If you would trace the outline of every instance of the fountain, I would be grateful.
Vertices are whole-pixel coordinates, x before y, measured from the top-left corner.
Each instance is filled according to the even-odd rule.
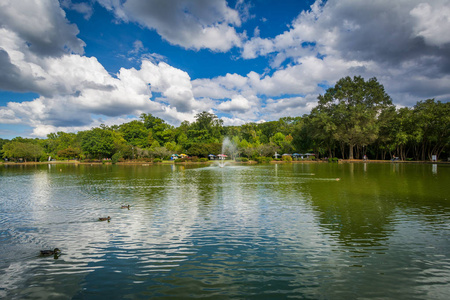
[[[223,168],[226,165],[225,158],[228,157],[227,154],[232,157],[230,158],[233,159],[234,159],[237,149],[236,145],[227,137],[226,136],[222,144],[222,153],[218,155],[219,159],[219,167]]]
[[[226,163],[225,161],[225,157],[227,157],[227,156],[223,154],[220,154],[218,155],[219,159],[219,167],[222,168],[224,167]]]

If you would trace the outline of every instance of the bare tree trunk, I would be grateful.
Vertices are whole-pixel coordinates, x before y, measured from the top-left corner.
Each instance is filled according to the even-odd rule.
[[[353,152],[354,145],[349,145],[349,158],[350,160],[354,159]]]
[[[340,145],[342,157],[342,159],[345,159],[345,146],[341,141]]]

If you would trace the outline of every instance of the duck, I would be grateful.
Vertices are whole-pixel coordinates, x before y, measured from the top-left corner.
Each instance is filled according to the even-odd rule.
[[[122,205],[121,208],[123,209],[128,208],[126,209],[130,209],[130,205]]]
[[[109,216],[107,217],[101,217],[100,216],[99,221],[108,221],[112,218]]]
[[[60,249],[59,248],[55,248],[52,250],[40,250],[40,255],[42,256],[46,256],[57,255],[61,253]]]

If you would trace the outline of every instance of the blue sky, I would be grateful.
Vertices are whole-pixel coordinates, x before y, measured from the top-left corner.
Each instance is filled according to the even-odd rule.
[[[202,111],[213,112],[223,119],[225,125],[239,125],[249,122],[259,122],[306,114],[317,104],[317,96],[342,77],[360,75],[367,79],[375,77],[383,84],[397,106],[413,106],[417,101],[432,98],[448,102],[450,90],[450,0],[397,0],[358,1],[352,0],[307,1],[245,0],[150,0],[31,0],[25,1],[5,0],[0,3],[0,138],[45,137],[48,133],[60,131],[75,132],[104,124],[120,124],[136,119],[142,113],[151,113],[176,126],[185,120],[193,121],[196,114]]]

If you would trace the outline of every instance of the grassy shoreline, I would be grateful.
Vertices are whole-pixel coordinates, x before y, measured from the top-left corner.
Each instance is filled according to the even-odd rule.
[[[102,161],[88,161],[66,160],[61,161],[32,162],[0,162],[0,166],[5,165],[34,165],[57,164],[64,164],[87,165],[112,165],[111,161],[100,162]],[[435,162],[429,161],[402,161],[380,160],[369,160],[365,161],[361,159],[345,160],[341,159],[337,162],[340,164],[345,163],[393,163],[432,164],[450,164],[450,162],[446,161],[439,161]],[[176,163],[172,161],[152,162],[140,161],[127,161],[123,162],[118,162],[117,165],[165,165],[169,164],[184,165],[207,165],[215,163],[219,161],[195,162],[191,162],[189,161]],[[307,164],[328,163],[328,161],[316,160],[304,160],[302,161],[270,161],[269,164]],[[258,162],[251,160],[247,162],[239,162],[228,160],[225,162],[228,164],[258,164]]]

